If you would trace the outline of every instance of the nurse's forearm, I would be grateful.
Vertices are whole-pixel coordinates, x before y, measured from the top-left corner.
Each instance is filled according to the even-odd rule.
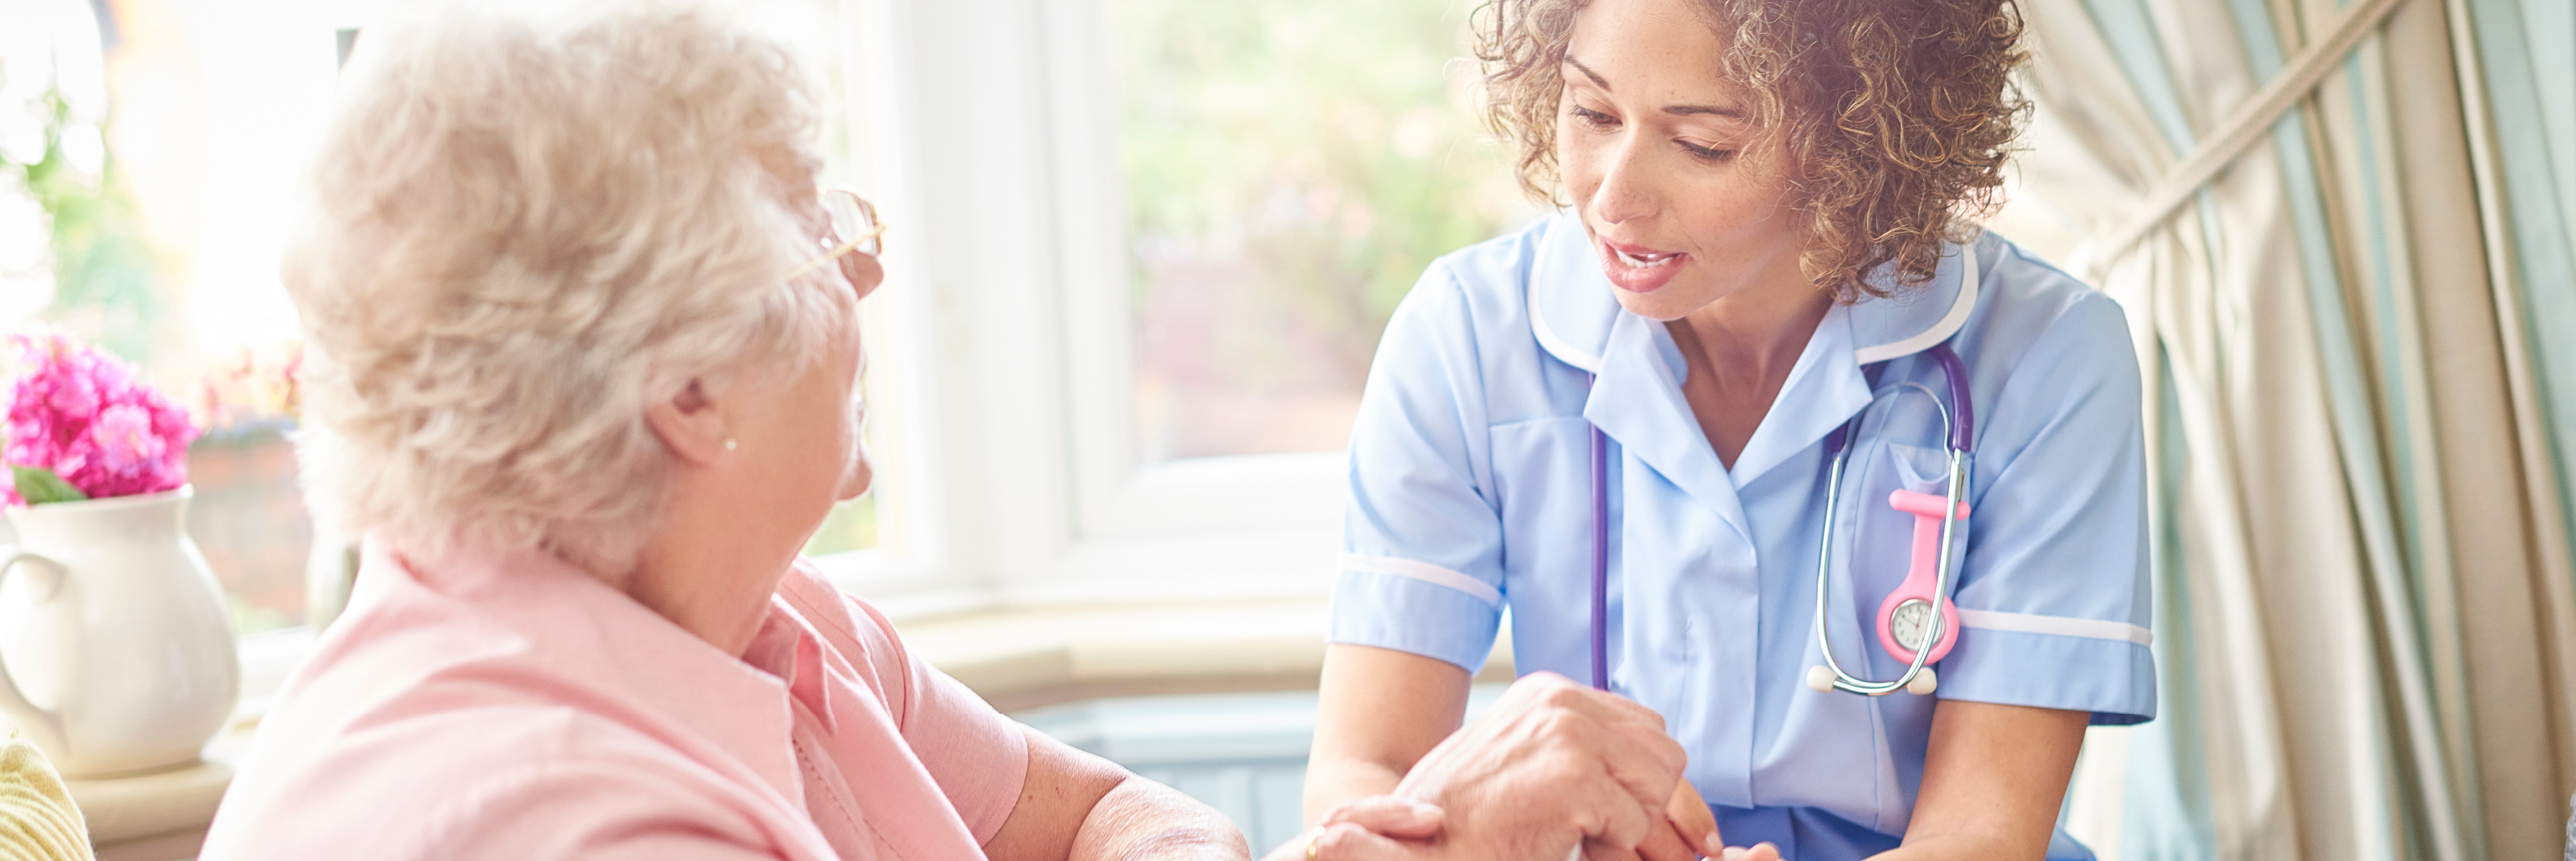
[[[2042,860],[2090,718],[2083,712],[1941,699],[1935,707],[1921,786],[1902,848],[1873,857],[1882,861],[1933,861],[1957,859]]]
[[[1923,839],[1910,839],[1900,848],[1873,856],[1869,861],[1987,861],[2024,857],[2015,842],[1978,835],[1953,834]]]
[[[1307,822],[1311,825],[1327,812],[1352,800],[1391,793],[1403,779],[1403,771],[1383,763],[1353,758],[1333,758],[1310,761],[1303,795]]]
[[[1170,788],[1140,777],[1130,777],[1093,805],[1076,836],[1068,856],[1071,861],[1144,861],[1148,859],[1187,859],[1211,861],[1245,861],[1252,856],[1242,834],[1221,813]]]
[[[1467,671],[1441,660],[1392,650],[1348,644],[1328,646],[1319,689],[1319,711],[1304,797],[1304,821],[1311,825],[1335,808],[1352,800],[1391,792],[1421,758],[1461,726],[1471,680]]]

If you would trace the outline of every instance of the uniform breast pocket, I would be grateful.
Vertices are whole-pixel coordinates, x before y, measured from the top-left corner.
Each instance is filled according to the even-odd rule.
[[[1946,436],[1951,419],[1924,387],[1912,384],[1896,384],[1881,388],[1881,397],[1864,418],[1845,477],[1854,493],[1866,488],[1872,499],[1884,501],[1891,490],[1900,489],[1931,493],[1942,492],[1950,470]]]
[[[1874,497],[1884,499],[1889,491],[1900,488],[1917,492],[1943,494],[1950,471],[1949,452],[1945,447],[1913,445],[1889,441],[1875,443],[1885,485]]]
[[[1546,669],[1583,679],[1589,670],[1590,571],[1595,517],[1591,502],[1591,424],[1577,416],[1516,422],[1491,428],[1493,492],[1501,518],[1505,599],[1510,609],[1515,663],[1521,672]],[[1607,526],[1612,537],[1608,571],[1609,643],[1624,643],[1628,626],[1619,536],[1627,509],[1622,500],[1622,460],[1614,442],[1609,444],[1605,480],[1608,492]],[[1625,659],[1613,656],[1614,678]],[[1685,644],[1676,638],[1667,644],[1679,650]]]
[[[1892,493],[1899,489],[1935,495],[1946,494],[1950,465],[1947,449],[1873,440],[1857,446],[1845,472],[1841,516],[1853,518],[1856,524],[1884,533],[1875,540],[1862,540],[1860,545],[1901,554],[1909,550],[1904,542],[1894,539],[1910,536],[1914,516],[1896,510],[1889,504]]]
[[[1589,568],[1591,499],[1590,423],[1578,415],[1516,422],[1492,428],[1493,484],[1502,521],[1506,571],[1531,572],[1558,570],[1578,573]],[[1611,495],[1615,515],[1617,493]]]
[[[1912,541],[1917,517],[1890,506],[1891,493],[1899,489],[1935,495],[1945,495],[1950,466],[1946,447],[1913,445],[1888,440],[1868,440],[1856,445],[1846,470],[1838,517],[1847,519],[1849,527],[1838,527],[1839,557],[1848,561],[1848,572],[1859,599],[1853,609],[1862,630],[1870,630],[1879,600],[1902,583],[1912,564]],[[1964,529],[1954,529],[1954,540],[1964,542]]]

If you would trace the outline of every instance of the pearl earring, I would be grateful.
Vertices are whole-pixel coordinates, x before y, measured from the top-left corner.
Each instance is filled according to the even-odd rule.
[[[725,450],[729,451],[735,451],[738,447],[737,443],[734,439],[728,438],[723,443]]]

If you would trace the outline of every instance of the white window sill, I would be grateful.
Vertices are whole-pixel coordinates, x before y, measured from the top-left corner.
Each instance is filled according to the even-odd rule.
[[[1259,602],[1076,607],[996,611],[899,623],[905,644],[917,656],[960,680],[1002,711],[1013,711],[1092,698],[1154,694],[1313,689],[1321,676],[1328,608],[1318,601],[1265,601]],[[1492,682],[1513,677],[1508,637],[1499,639],[1478,679]]]
[[[90,781],[66,781],[66,787],[85,818],[98,861],[172,861],[194,857],[203,841],[205,831],[234,773],[230,764],[246,748],[250,733],[239,727],[211,743],[204,762],[186,769],[135,777]]]

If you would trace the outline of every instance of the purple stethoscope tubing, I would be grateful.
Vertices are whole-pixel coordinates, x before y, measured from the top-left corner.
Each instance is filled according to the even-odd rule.
[[[1821,690],[1837,689],[1875,697],[1912,687],[1919,677],[1928,682],[1926,663],[1933,649],[1918,646],[1906,672],[1894,681],[1876,682],[1860,679],[1842,670],[1832,652],[1825,608],[1834,518],[1851,438],[1856,432],[1862,416],[1856,415],[1827,439],[1827,453],[1832,459],[1827,481],[1826,513],[1819,556],[1816,623],[1817,635],[1825,663],[1811,668],[1809,686]],[[1590,487],[1592,511],[1590,654],[1593,687],[1607,691],[1610,686],[1607,657],[1609,520],[1607,484],[1607,441],[1603,430],[1593,424],[1590,435]],[[1960,501],[1969,496],[1969,460],[1972,451],[1974,415],[1964,363],[1946,340],[1922,351],[1941,367],[1952,404],[1942,409],[1949,449],[1949,479],[1945,484],[1946,511],[1957,512]],[[1947,596],[1953,575],[1953,542],[1958,516],[1943,517],[1934,595]],[[1942,634],[1940,614],[1934,613],[1924,643],[1938,642]],[[1915,693],[1931,693],[1929,683]]]
[[[1590,429],[1590,495],[1593,508],[1590,593],[1591,601],[1591,675],[1593,687],[1603,691],[1610,690],[1606,645],[1607,612],[1607,575],[1609,542],[1607,484],[1607,443],[1605,434],[1596,424]]]

